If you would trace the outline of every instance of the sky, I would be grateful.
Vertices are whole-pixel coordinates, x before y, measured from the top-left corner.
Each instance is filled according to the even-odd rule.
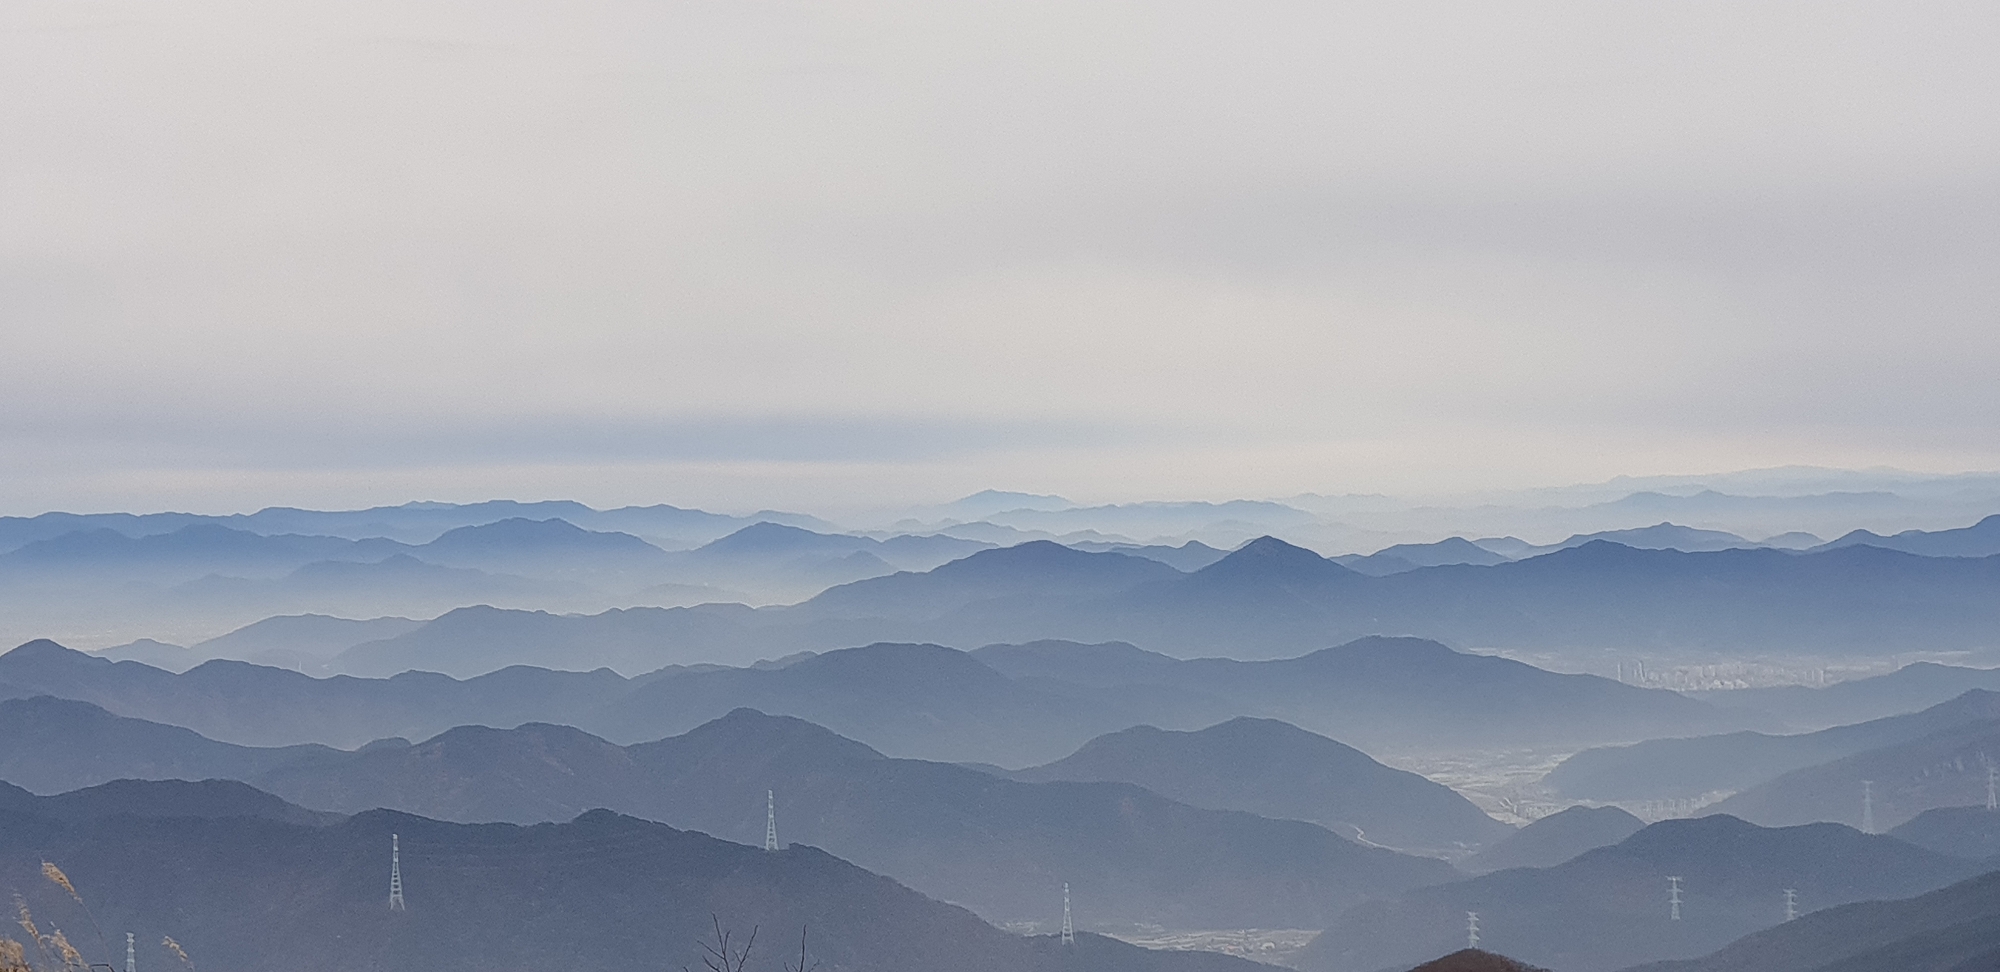
[[[506,497],[808,509],[936,501],[992,486],[1102,501],[1511,487],[1788,464],[2000,470],[2000,6],[1989,2],[1105,2],[756,2],[752,0],[14,0],[0,7],[0,513],[122,508],[208,511]]]

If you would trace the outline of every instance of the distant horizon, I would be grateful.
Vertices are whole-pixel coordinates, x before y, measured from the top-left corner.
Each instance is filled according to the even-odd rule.
[[[272,500],[222,507],[146,505],[136,498],[131,506],[14,506],[0,509],[0,516],[25,518],[58,513],[85,515],[127,513],[135,515],[178,514],[201,516],[237,516],[278,509],[341,512],[423,505],[472,506],[489,503],[533,504],[575,502],[599,511],[662,505],[734,516],[749,516],[762,512],[809,515],[868,514],[891,510],[940,508],[993,493],[1059,501],[1074,508],[1178,504],[1218,504],[1243,501],[1279,503],[1302,499],[1384,499],[1412,503],[1493,502],[1496,497],[1526,498],[1529,494],[1588,489],[1628,489],[1635,493],[1712,488],[1704,481],[1764,475],[1901,478],[1920,481],[1992,478],[2000,481],[2000,468],[1929,471],[1883,464],[1863,467],[1788,464],[1688,473],[1630,473],[1603,478],[1476,489],[1406,490],[1402,491],[1305,489],[1266,494],[1211,494],[1171,496],[1132,493],[1116,497],[998,486],[990,486],[877,506],[836,503],[828,505],[714,504],[668,496],[617,501],[589,499],[577,494],[483,493],[468,491],[453,499],[444,494],[415,495],[401,499],[361,499],[327,502]],[[1748,492],[1717,489],[1729,495],[1795,497],[1849,491],[1837,489]]]

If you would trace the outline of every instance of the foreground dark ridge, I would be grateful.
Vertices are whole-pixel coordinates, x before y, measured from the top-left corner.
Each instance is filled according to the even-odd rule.
[[[95,780],[101,774],[236,777],[317,810],[355,811],[384,806],[446,820],[529,822],[566,820],[591,807],[605,807],[751,844],[763,840],[767,790],[779,793],[782,836],[816,845],[1000,922],[1044,919],[1048,881],[1072,882],[1100,924],[1149,922],[1180,927],[1319,927],[1362,898],[1452,879],[1457,873],[1440,861],[1365,847],[1310,824],[1186,806],[1134,786],[1112,783],[1021,783],[955,765],[893,759],[805,722],[741,710],[680,737],[621,748],[571,728],[532,724],[513,730],[458,728],[417,746],[380,745],[358,753],[245,749],[202,739],[181,729],[114,717],[81,703],[43,698],[0,703],[0,771],[48,791]]]
[[[143,818],[120,812],[58,819],[30,809],[0,809],[0,891],[20,893],[41,922],[68,928],[89,962],[123,962],[86,932],[90,920],[40,873],[44,859],[61,865],[104,928],[131,931],[150,949],[145,964],[163,968],[176,962],[150,946],[169,935],[184,945],[199,967],[221,969],[287,968],[313,972],[562,968],[597,972],[700,964],[696,944],[718,915],[742,936],[758,927],[760,948],[773,963],[785,939],[809,927],[812,952],[823,969],[860,972],[1056,972],[1084,967],[1115,972],[1251,972],[1265,967],[1215,954],[1151,952],[1086,933],[1068,950],[1048,938],[1023,939],[808,846],[773,853],[598,810],[568,823],[533,826],[451,824],[377,810],[322,827],[251,816]],[[401,835],[407,913],[391,913],[386,905],[390,834]],[[1051,915],[1060,913],[1060,885],[1050,889]]]
[[[1911,899],[1861,902],[1820,911],[1743,938],[1704,958],[1638,966],[1628,972],[1989,972],[2000,967],[2000,870]]]
[[[1908,897],[1952,884],[1985,870],[1980,864],[1931,852],[1886,836],[1868,835],[1833,823],[1773,829],[1720,815],[1655,823],[1615,845],[1593,850],[1553,868],[1504,870],[1460,882],[1419,889],[1354,908],[1327,928],[1299,959],[1305,972],[1368,972],[1408,965],[1464,942],[1465,914],[1481,915],[1481,942],[1528,962],[1567,972],[1611,972],[1639,962],[1697,957],[1783,920],[1783,890],[1794,889],[1804,912],[1862,900]],[[1668,876],[1682,878],[1682,921],[1669,920]]]

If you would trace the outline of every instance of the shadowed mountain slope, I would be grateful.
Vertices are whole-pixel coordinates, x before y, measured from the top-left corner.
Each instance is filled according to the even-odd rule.
[[[1644,828],[1645,824],[1637,817],[1619,808],[1610,806],[1593,808],[1576,806],[1537,820],[1460,864],[1462,868],[1475,874],[1520,867],[1543,868],[1557,866],[1593,849],[1617,844]]]
[[[1052,604],[1108,595],[1148,582],[1183,576],[1178,570],[1152,559],[1113,552],[1084,552],[1049,541],[1032,541],[1011,547],[982,551],[923,573],[904,572],[835,587],[788,611],[810,618],[874,618],[909,621],[941,618],[980,602],[999,601],[1016,612],[1042,609]]]
[[[1127,784],[1020,783],[949,764],[893,759],[806,722],[740,710],[685,735],[625,748],[568,727],[529,725],[512,730],[460,727],[416,746],[382,744],[355,753],[311,754],[287,764],[284,753],[197,740],[208,754],[203,776],[230,759],[243,769],[240,778],[301,805],[344,812],[387,807],[455,820],[528,823],[567,819],[586,808],[605,807],[752,843],[763,839],[766,790],[779,794],[781,835],[828,849],[932,894],[967,905],[996,920],[1033,921],[1047,917],[1047,881],[1068,882],[1089,899],[1093,921],[1129,924],[1151,922],[1179,927],[1242,927],[1282,919],[1288,927],[1313,927],[1364,897],[1449,879],[1455,872],[1441,862],[1360,846],[1310,824],[1190,807]],[[128,736],[150,731],[152,739],[115,739],[100,745],[102,761],[129,762],[121,747],[148,752],[188,741],[186,730],[116,719]]]
[[[1768,830],[1720,815],[1654,824],[1614,846],[1599,848],[1553,868],[1507,870],[1357,906],[1329,927],[1300,958],[1306,972],[1368,972],[1398,965],[1408,966],[1463,942],[1466,911],[1479,912],[1482,942],[1528,962],[1570,972],[1606,972],[1644,961],[1696,957],[1783,919],[1782,891],[1794,888],[1805,911],[1861,900],[1908,896],[1951,884],[1978,872],[1979,866],[1880,836],[1870,836],[1832,824]],[[1681,877],[1683,920],[1668,920],[1668,876]]]
[[[1409,972],[1548,972],[1496,954],[1476,949],[1465,949],[1415,967]]]
[[[1882,536],[1866,530],[1855,530],[1824,545],[1824,549],[1858,545],[1865,545],[1933,557],[1985,557],[2000,553],[2000,513],[1984,518],[1969,527],[1936,531],[1909,530],[1890,536]]]
[[[1927,849],[1971,860],[1988,861],[1992,866],[2000,867],[2000,813],[1982,804],[1976,806],[1944,807],[1928,810],[1890,830],[1889,835]]]
[[[1634,967],[1627,972],[1987,972],[2000,967],[2000,870],[1906,900],[1870,901],[1829,908],[1745,937],[1706,957],[1692,960],[1663,962]]]
[[[1225,711],[1277,719],[1366,748],[1437,745],[1478,746],[1543,743],[1592,737],[1633,739],[1686,731],[1692,726],[1726,724],[1718,711],[1674,693],[1640,688],[1593,676],[1556,674],[1504,658],[1463,653],[1425,639],[1369,637],[1292,659],[1249,662],[1218,658],[1177,660],[1120,643],[1085,645],[1056,642],[987,646],[973,655],[1003,673],[1022,679],[1067,682],[1130,693],[1140,689],[1171,692],[1184,711]]]
[[[308,827],[271,821],[109,818],[77,822],[9,814],[0,830],[0,887],[19,890],[42,921],[88,928],[74,904],[38,873],[41,859],[60,863],[101,922],[152,943],[171,935],[202,967],[325,970],[480,970],[498,968],[628,969],[642,955],[672,967],[699,964],[699,945],[717,915],[741,942],[753,927],[763,930],[753,955],[783,954],[788,930],[809,929],[809,949],[827,971],[926,972],[944,968],[997,972],[1059,972],[1073,955],[994,929],[964,910],[945,905],[817,850],[799,846],[773,853],[602,811],[565,823],[528,827],[450,824],[387,811],[372,811],[330,826]],[[1204,953],[1160,954],[1085,935],[1094,968],[1139,972],[1252,970],[1251,963]],[[391,912],[384,897],[390,834],[400,835],[407,912]],[[78,936],[87,961],[123,961],[107,946]]]
[[[1865,788],[1876,826],[1890,829],[1929,809],[1985,803],[1988,760],[2000,752],[2000,719],[1989,719],[1951,727],[1906,743],[1871,750],[1780,776],[1715,804],[1714,810],[1775,827],[1821,820],[1857,826],[1863,824]]]
[[[1563,760],[1541,783],[1570,798],[1613,801],[1691,798],[1713,793],[1739,791],[1797,769],[1872,749],[1907,742],[1944,729],[2000,717],[2000,693],[1976,689],[1921,712],[1787,737],[1748,732],[1690,738],[1652,740],[1627,746],[1587,750]]]
[[[280,765],[340,758],[341,752],[316,744],[263,750],[213,741],[187,729],[114,716],[91,704],[39,696],[0,701],[0,779],[42,794],[61,793],[125,778],[200,780],[219,778],[247,780]]]
[[[560,672],[524,668],[504,669],[465,682],[427,673],[404,673],[389,679],[313,678],[294,671],[233,661],[210,661],[179,675],[133,662],[113,662],[43,640],[27,643],[0,656],[0,680],[23,695],[42,694],[89,702],[117,714],[190,728],[212,739],[248,745],[269,746],[316,742],[347,749],[387,736],[426,738],[458,724],[516,725],[529,721],[571,722],[631,687],[614,672]]]
[[[531,725],[515,730],[457,729],[406,750],[376,750],[334,767],[309,766],[265,774],[258,783],[304,804],[345,810],[378,804],[453,819],[527,821],[562,818],[579,806],[600,805],[750,843],[764,837],[766,791],[776,791],[781,838],[813,844],[1000,922],[1046,920],[1048,882],[1070,882],[1095,922],[1151,922],[1182,927],[1234,927],[1281,919],[1301,928],[1326,920],[1363,896],[1450,878],[1445,864],[1364,848],[1307,824],[1187,807],[1126,784],[1016,783],[955,765],[892,759],[804,721],[740,710],[680,736],[621,749],[570,728]]]
[[[1973,688],[2000,692],[2000,669],[1983,669],[1918,662],[1884,675],[1836,683],[1822,688],[1791,686],[1699,693],[1695,694],[1714,705],[1767,712],[1801,732],[1915,712],[1950,700]]]
[[[344,820],[342,815],[305,809],[236,780],[216,779],[198,781],[122,779],[85,788],[44,796],[0,781],[0,812],[70,821],[90,820],[115,816],[222,819],[251,818],[313,826]]]
[[[1512,832],[1451,789],[1416,774],[1386,767],[1360,751],[1276,720],[1239,718],[1197,731],[1170,731],[1144,726],[1097,737],[1063,760],[1009,774],[1023,781],[1107,781],[1131,783],[1191,805],[1252,812],[1267,817],[1307,820],[1369,843],[1422,852],[1457,850],[1488,844]]]

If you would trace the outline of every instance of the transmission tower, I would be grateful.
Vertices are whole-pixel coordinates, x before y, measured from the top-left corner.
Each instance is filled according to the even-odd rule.
[[[136,956],[134,934],[127,932],[126,937],[126,945],[125,972],[136,972]]]
[[[1070,894],[1069,885],[1065,882],[1063,886],[1063,910],[1060,942],[1064,945],[1074,945],[1075,939],[1070,903]]]
[[[778,851],[779,847],[775,822],[775,807],[774,792],[767,789],[767,824],[764,847],[765,851]]]
[[[1864,780],[1864,797],[1862,823],[1861,829],[1863,833],[1871,834],[1875,832],[1874,818],[1872,804],[1872,781]]]
[[[392,833],[392,865],[390,881],[389,905],[390,911],[406,911],[400,868],[399,836]]]
[[[1993,762],[1989,760],[1987,764],[1987,807],[1989,811],[2000,810],[2000,768],[1996,768]]]
[[[1479,936],[1478,913],[1469,911],[1466,913],[1467,919],[1467,931],[1468,949],[1479,949]]]
[[[1680,921],[1682,900],[1680,883],[1682,878],[1678,876],[1669,876],[1670,893],[1669,898],[1671,921]]]
[[[1784,897],[1784,920],[1789,922],[1797,918],[1796,900],[1797,894],[1796,889],[1785,889],[1783,893]]]

